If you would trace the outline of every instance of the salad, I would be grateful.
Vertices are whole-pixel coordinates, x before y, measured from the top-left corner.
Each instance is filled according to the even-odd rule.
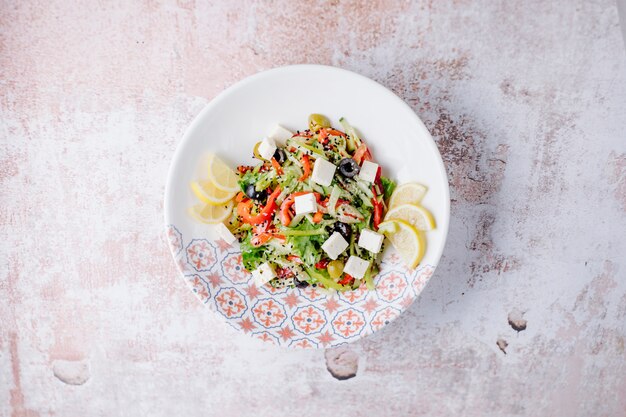
[[[209,180],[191,183],[192,192],[205,204],[192,207],[190,212],[197,220],[218,225],[218,234],[229,244],[239,241],[244,267],[251,272],[257,285],[303,287],[314,285],[339,291],[355,289],[364,283],[370,291],[374,289],[374,277],[379,271],[377,258],[382,249],[386,235],[410,268],[416,267],[424,255],[425,245],[424,231],[435,229],[434,217],[420,204],[427,188],[417,183],[403,184],[396,189],[395,182],[382,175],[382,168],[374,162],[369,148],[345,119],[340,119],[341,129],[332,126],[324,115],[311,114],[306,129],[292,133],[278,125],[270,136],[257,143],[252,152],[259,162],[255,165],[240,165],[235,172],[215,156],[209,161]]]
[[[281,146],[267,137],[254,147],[254,156],[261,161],[255,166],[239,166],[241,192],[236,197],[237,204],[228,225],[240,242],[243,264],[248,271],[260,276],[257,281],[267,281],[273,286],[295,285],[300,287],[318,283],[325,287],[342,291],[358,287],[363,279],[373,290],[373,277],[378,271],[376,256],[380,252],[384,236],[376,232],[386,210],[385,204],[395,187],[394,182],[381,175],[381,167],[372,162],[371,151],[345,119],[340,119],[343,130],[333,128],[327,118],[318,114],[311,114],[308,129],[298,131]]]

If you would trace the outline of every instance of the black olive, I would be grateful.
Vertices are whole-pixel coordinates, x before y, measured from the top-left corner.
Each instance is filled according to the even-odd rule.
[[[297,288],[304,288],[310,285],[309,284],[307,281],[301,281],[296,277],[294,277],[294,283]]]
[[[245,189],[246,196],[252,199],[254,199],[256,192],[255,186],[254,184],[250,184],[246,186],[246,191]]]
[[[246,188],[246,195],[253,200],[262,201],[267,197],[267,193],[265,190],[259,191],[257,191],[254,184],[249,184]]]
[[[256,191],[255,186],[254,184],[248,184],[246,188],[246,194],[248,198],[254,199],[256,195]]]
[[[350,242],[352,231],[351,226],[347,224],[342,222],[336,222],[334,225],[334,230],[342,235],[343,238],[348,242]]]
[[[264,202],[267,198],[267,191],[265,190],[261,190],[263,191],[257,191],[254,199],[260,202]]]
[[[341,175],[347,178],[351,178],[355,176],[359,173],[360,169],[359,165],[354,159],[350,158],[343,158],[339,163],[339,171]]]
[[[286,154],[284,150],[280,148],[277,148],[273,156],[280,165],[281,165],[285,162],[287,158]]]

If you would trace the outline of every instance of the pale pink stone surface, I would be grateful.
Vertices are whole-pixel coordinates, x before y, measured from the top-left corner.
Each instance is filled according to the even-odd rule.
[[[146,415],[157,416],[314,415],[318,416],[413,415],[626,416],[626,62],[614,1],[483,1],[265,2],[65,2],[22,1],[2,4],[0,40],[1,102],[0,207],[0,416],[83,416]],[[232,331],[220,318],[205,309],[177,276],[162,234],[162,196],[169,160],[187,124],[213,96],[243,77],[276,66],[302,62],[330,64],[356,71],[389,86],[413,107],[433,133],[448,165],[453,201],[449,242],[439,269],[417,303],[388,328],[349,347],[358,355],[358,372],[355,378],[339,382],[328,373],[323,351],[280,351]],[[509,316],[527,323],[519,333],[508,324]]]

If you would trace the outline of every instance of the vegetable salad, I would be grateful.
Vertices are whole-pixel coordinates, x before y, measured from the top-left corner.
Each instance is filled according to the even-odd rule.
[[[366,232],[376,237],[376,232],[385,215],[387,202],[395,186],[394,182],[382,176],[381,167],[372,162],[372,155],[369,148],[344,118],[340,119],[341,129],[333,127],[327,118],[314,113],[309,118],[309,128],[296,132],[281,145],[265,140],[255,145],[254,154],[260,162],[254,166],[238,166],[240,191],[235,198],[235,208],[227,224],[240,243],[244,267],[255,274],[266,270],[269,275],[267,282],[274,287],[291,286],[303,287],[315,284],[341,291],[358,288],[364,280],[369,289],[373,289],[373,278],[378,272],[377,256],[382,240],[378,244],[378,252],[361,243]],[[361,277],[348,274],[355,266],[346,266],[348,259],[358,257]]]

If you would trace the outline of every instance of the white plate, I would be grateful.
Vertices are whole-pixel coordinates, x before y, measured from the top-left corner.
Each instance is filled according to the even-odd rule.
[[[174,155],[165,192],[165,220],[171,250],[183,277],[200,299],[211,309],[225,317],[232,326],[261,339],[278,345],[304,348],[327,347],[350,342],[379,329],[395,318],[412,303],[434,271],[444,248],[449,222],[449,187],[444,165],[436,146],[425,126],[406,103],[381,85],[363,76],[338,68],[314,65],[299,65],[273,69],[247,78],[227,89],[206,106],[187,130]],[[337,295],[318,288],[274,290],[268,287],[257,288],[242,267],[238,249],[214,242],[211,226],[198,223],[189,217],[186,209],[196,203],[189,187],[189,181],[206,177],[205,155],[213,151],[232,166],[253,162],[251,157],[254,144],[267,134],[276,122],[292,130],[305,130],[309,113],[325,114],[336,127],[340,127],[338,119],[343,116],[354,126],[371,149],[374,160],[383,167],[383,174],[399,182],[417,181],[428,186],[429,190],[422,203],[434,214],[438,229],[427,233],[428,246],[424,259],[415,271],[407,271],[391,247],[383,254],[380,273],[376,278],[377,291],[356,290]]]

